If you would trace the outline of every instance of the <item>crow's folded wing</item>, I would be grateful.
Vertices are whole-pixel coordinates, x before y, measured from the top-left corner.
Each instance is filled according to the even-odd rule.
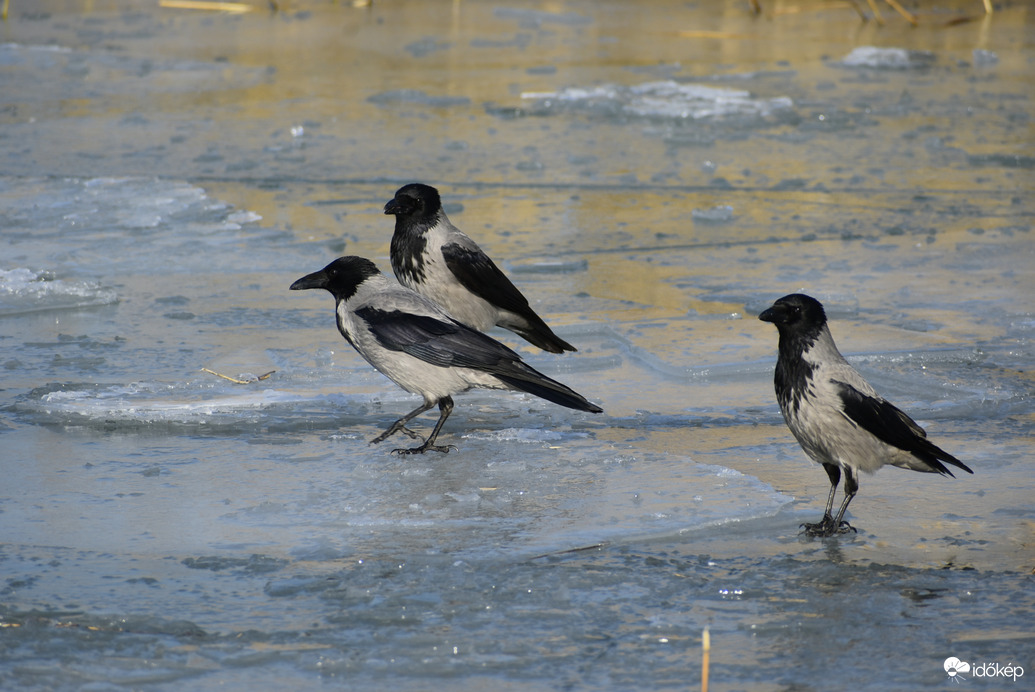
[[[497,307],[522,315],[531,311],[528,301],[501,270],[496,266],[488,256],[478,249],[467,248],[457,243],[448,243],[442,247],[442,253],[448,268],[462,285],[470,291]]]
[[[454,321],[441,319],[433,316],[417,315],[397,310],[384,310],[368,307],[355,310],[356,316],[363,320],[380,345],[389,350],[406,353],[430,364],[442,367],[464,367],[493,372],[503,364],[519,360],[519,356],[506,346],[483,334]]]
[[[924,430],[904,412],[885,400],[862,393],[850,384],[834,380],[841,401],[843,414],[847,419],[887,444],[902,450],[910,452],[937,472],[952,475],[940,462],[945,461],[972,474],[972,470],[955,458],[929,441]]]

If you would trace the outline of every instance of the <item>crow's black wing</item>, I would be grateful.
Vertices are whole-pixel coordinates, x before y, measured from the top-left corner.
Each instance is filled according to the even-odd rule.
[[[396,310],[388,311],[368,307],[355,310],[356,316],[362,320],[381,346],[392,351],[403,352],[430,364],[442,367],[463,367],[490,373],[512,388],[530,393],[566,407],[600,413],[602,409],[565,385],[549,378],[523,363],[517,354],[504,345],[483,334],[451,320],[447,321],[430,316],[416,315]]]
[[[449,243],[442,246],[442,253],[448,268],[461,284],[470,291],[497,307],[521,315],[532,312],[527,300],[508,278],[492,261],[489,257],[479,250],[466,248],[457,243]]]
[[[403,352],[436,366],[444,367],[459,366],[494,372],[503,362],[519,361],[519,356],[506,346],[483,334],[451,320],[445,320],[431,316],[417,315],[397,310],[384,310],[368,307],[355,310],[356,316],[362,319],[380,344],[389,350]]]
[[[850,384],[839,381],[833,381],[838,389],[844,415],[851,421],[887,444],[909,452],[928,465],[936,472],[953,475],[940,461],[944,461],[971,473],[971,469],[954,457],[927,440],[926,432],[904,412],[885,400],[864,394]]]

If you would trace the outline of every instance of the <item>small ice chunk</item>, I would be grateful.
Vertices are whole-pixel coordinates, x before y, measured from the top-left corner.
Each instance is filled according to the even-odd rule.
[[[843,67],[894,70],[904,70],[928,67],[936,60],[933,53],[926,51],[909,50],[900,48],[886,48],[871,46],[862,46],[854,49],[839,62]]]
[[[254,212],[242,210],[230,214],[227,218],[228,222],[237,224],[254,223],[262,220],[262,216]]]
[[[980,67],[988,67],[998,64],[999,58],[995,52],[981,49],[975,49],[972,54],[973,58],[973,65]]]
[[[691,213],[692,219],[696,222],[712,224],[720,224],[730,222],[733,218],[733,207],[728,205],[720,205],[706,209],[693,209]]]
[[[742,116],[766,118],[793,109],[793,102],[788,97],[762,98],[753,96],[748,91],[693,84],[684,84],[669,80],[643,83],[629,87],[610,84],[601,85],[590,88],[568,87],[555,92],[524,92],[521,99],[536,101],[539,107],[546,110],[579,110],[604,115],[619,113],[638,117],[695,120]]]

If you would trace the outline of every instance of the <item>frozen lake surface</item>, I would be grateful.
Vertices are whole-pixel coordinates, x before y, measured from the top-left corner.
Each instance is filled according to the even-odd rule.
[[[1024,678],[968,678],[980,690],[1025,690],[1035,674],[1035,476],[1035,376],[1035,151],[1032,134],[1035,17],[1026,3],[1005,2],[987,19],[976,2],[926,3],[917,29],[886,11],[884,27],[830,6],[791,12],[776,2],[755,18],[746,4],[524,3],[286,3],[281,12],[213,13],[129,3],[14,2],[0,33],[0,689],[36,690],[215,689],[687,690],[700,687],[702,632],[710,630],[712,690],[944,689],[946,658],[1024,667]],[[495,330],[531,364],[605,407],[602,415],[578,413],[521,393],[476,391],[461,395],[439,439],[457,452],[401,458],[367,442],[418,401],[369,368],[336,332],[330,296],[288,292],[290,283],[344,253],[371,257],[385,272],[393,219],[381,210],[400,185],[414,180],[438,186],[451,219],[494,257],[556,331],[580,351],[555,357]],[[877,388],[926,427],[932,439],[976,471],[953,479],[888,468],[863,479],[849,516],[858,533],[820,541],[798,537],[799,523],[819,519],[829,485],[784,427],[772,389],[777,332],[755,317],[777,297],[800,290],[824,301],[838,346]]]

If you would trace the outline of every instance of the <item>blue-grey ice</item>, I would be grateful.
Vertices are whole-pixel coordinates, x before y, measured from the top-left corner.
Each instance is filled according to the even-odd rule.
[[[715,689],[825,689],[847,684],[897,692],[946,688],[945,660],[1031,666],[1032,476],[1030,470],[1035,344],[1031,109],[1034,15],[1021,3],[1001,3],[981,21],[947,23],[980,12],[980,3],[934,4],[915,30],[896,17],[863,24],[849,7],[754,16],[746,3],[600,3],[533,5],[486,3],[331,3],[303,0],[232,15],[168,5],[12,1],[0,50],[0,690],[304,690],[685,690],[701,678],[701,633],[712,636],[710,678]],[[382,210],[394,191],[412,181],[439,187],[453,221],[479,242],[575,353],[546,355],[497,328],[489,332],[542,372],[601,404],[604,414],[580,414],[516,392],[461,393],[440,439],[457,450],[403,458],[368,440],[420,402],[367,365],[338,334],[331,298],[289,292],[290,282],[344,254],[369,257],[387,274],[392,221]],[[836,343],[859,373],[976,472],[953,480],[889,468],[865,477],[848,517],[860,533],[831,540],[802,539],[799,526],[822,510],[829,483],[787,430],[774,396],[775,333],[754,317],[780,296],[804,291],[825,303]],[[1019,690],[1022,680],[968,679],[959,686]],[[434,415],[412,423],[426,435]]]

